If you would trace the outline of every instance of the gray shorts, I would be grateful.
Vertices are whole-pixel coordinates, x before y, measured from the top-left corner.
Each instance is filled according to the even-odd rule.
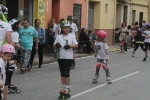
[[[98,62],[102,64],[106,64],[106,60],[105,59],[101,59],[97,58],[97,64]]]

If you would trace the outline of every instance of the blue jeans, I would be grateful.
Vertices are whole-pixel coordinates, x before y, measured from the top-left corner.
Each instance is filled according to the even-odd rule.
[[[31,69],[30,64],[29,63],[31,54],[31,50],[21,50],[22,60],[22,68],[27,69]]]

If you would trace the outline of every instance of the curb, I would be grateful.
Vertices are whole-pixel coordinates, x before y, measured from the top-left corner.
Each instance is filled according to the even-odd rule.
[[[47,64],[52,63],[57,61],[58,60],[54,58],[49,60],[45,60],[44,59],[43,64]],[[77,55],[76,58],[80,58],[90,56],[92,56],[92,54],[80,54],[82,55]],[[113,49],[109,50],[109,52],[113,52],[121,50],[118,48]],[[38,65],[40,63],[38,62],[33,62],[33,66]]]
[[[47,64],[52,63],[58,61],[56,60],[58,59],[54,58],[49,60],[45,60],[44,59],[43,64]],[[76,57],[76,58],[80,58],[90,56],[93,54],[82,54],[77,56]],[[33,66],[38,65],[40,63],[38,62],[33,62]]]
[[[113,52],[121,50],[118,48],[114,48],[116,49],[109,50],[109,52]]]

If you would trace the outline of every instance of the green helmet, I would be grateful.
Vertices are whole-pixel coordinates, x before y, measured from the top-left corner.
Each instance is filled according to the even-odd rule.
[[[60,22],[62,23],[60,24],[61,28],[65,27],[66,26],[70,27],[70,22],[65,20]]]
[[[73,20],[75,18],[71,15],[68,15],[67,20]]]

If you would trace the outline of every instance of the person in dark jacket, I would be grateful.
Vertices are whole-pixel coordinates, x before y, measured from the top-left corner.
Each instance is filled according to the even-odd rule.
[[[91,42],[89,41],[91,41],[88,35],[87,34],[87,29],[86,28],[82,28],[82,30],[80,34],[80,40],[85,42],[87,46],[87,53],[90,54],[91,54]]]
[[[142,35],[142,29],[138,28],[137,31],[137,35],[134,37],[135,41],[135,48],[133,52],[132,53],[132,57],[134,57],[135,51],[138,49],[139,45],[144,52],[144,45],[143,47],[144,43],[143,41],[145,40],[145,36]]]
[[[45,30],[41,27],[40,26],[40,21],[41,23],[40,19],[36,19],[35,22],[35,28],[38,35],[38,40],[39,38],[38,44],[39,48],[38,49],[39,60],[39,64],[38,68],[41,68],[42,67],[43,59],[43,52],[45,45]],[[33,45],[31,54],[30,59],[30,65],[32,69],[32,64],[36,53],[35,46],[36,46],[34,41],[33,40]]]
[[[53,44],[55,40],[53,36],[53,30],[49,30],[49,34],[47,35],[47,39],[48,45],[52,48],[53,48]]]

